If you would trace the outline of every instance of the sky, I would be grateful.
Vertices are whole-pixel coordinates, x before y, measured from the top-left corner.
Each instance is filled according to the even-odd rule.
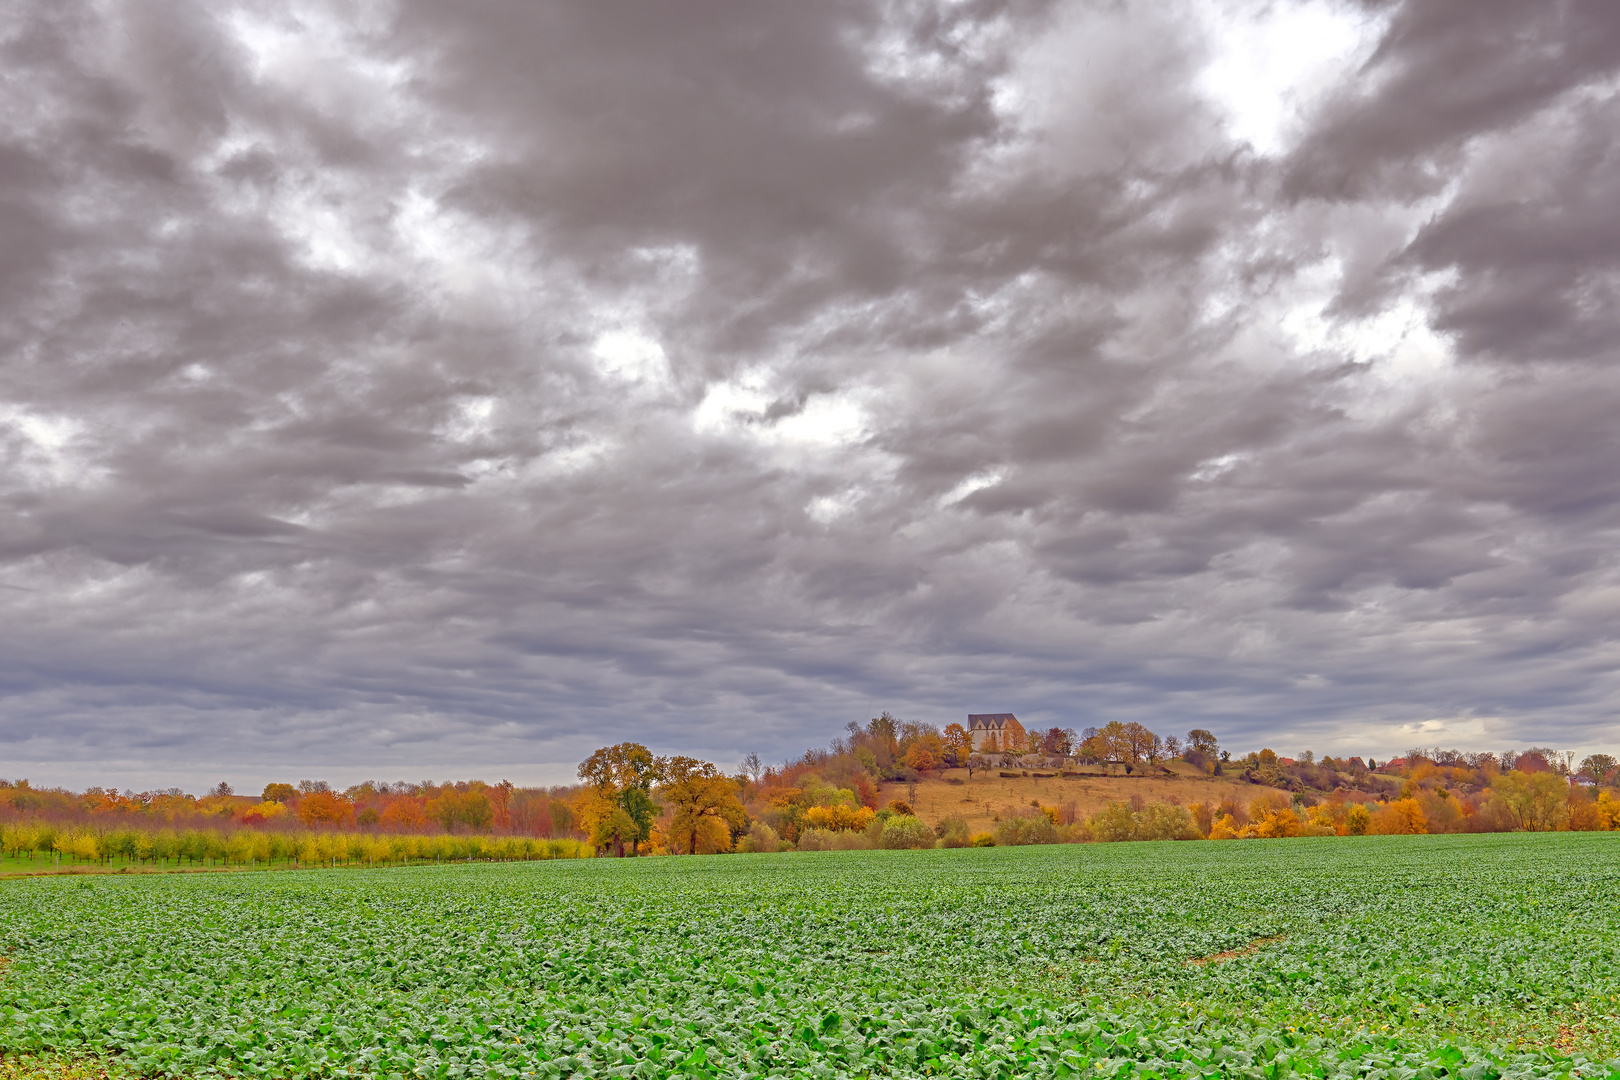
[[[1620,10],[1611,1],[691,0],[682,3],[17,1],[0,8],[0,775],[82,788],[470,777],[559,784],[594,747],[627,739],[732,765],[750,751],[780,762],[882,711],[943,726],[973,712],[1013,712],[1032,728],[1137,720],[1165,735],[1205,726],[1231,748],[1388,756],[1412,747],[1620,749]]]

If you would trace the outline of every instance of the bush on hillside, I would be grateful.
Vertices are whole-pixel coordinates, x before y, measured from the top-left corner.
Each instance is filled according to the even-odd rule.
[[[780,836],[767,824],[757,820],[751,826],[748,832],[739,843],[737,848],[738,852],[750,852],[773,853],[781,849]]]
[[[1132,840],[1185,840],[1202,838],[1192,814],[1183,806],[1158,803],[1147,804],[1140,811],[1134,811],[1127,805],[1118,802],[1109,804],[1092,817],[1088,823],[1092,838],[1101,842],[1114,842]]]
[[[1015,817],[1005,819],[996,825],[994,833],[995,841],[998,846],[1021,846],[1035,844],[1050,844],[1059,842],[1058,829],[1045,813],[1026,817]]]
[[[880,844],[884,849],[909,849],[933,847],[936,839],[933,830],[915,816],[897,814],[885,823],[882,830]]]

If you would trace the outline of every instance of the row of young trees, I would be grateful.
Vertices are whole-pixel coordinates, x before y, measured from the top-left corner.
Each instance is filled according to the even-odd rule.
[[[379,865],[474,860],[523,861],[591,857],[593,849],[579,840],[487,835],[393,835],[300,830],[289,831],[213,828],[174,829],[100,828],[23,821],[0,824],[0,852],[13,859],[48,860],[51,865],[93,863],[176,868],[222,866],[270,868],[277,866]]]

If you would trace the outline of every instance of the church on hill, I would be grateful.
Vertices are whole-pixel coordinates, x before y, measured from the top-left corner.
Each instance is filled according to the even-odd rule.
[[[1004,750],[1011,746],[1022,749],[1026,735],[1025,730],[1013,714],[1009,713],[994,714],[968,714],[968,729],[973,751],[995,752]]]

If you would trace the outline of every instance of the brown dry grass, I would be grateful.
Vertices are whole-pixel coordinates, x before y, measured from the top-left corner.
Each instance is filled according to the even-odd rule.
[[[1002,778],[997,770],[978,771],[970,781],[965,769],[944,770],[938,777],[917,782],[913,810],[930,825],[955,816],[963,819],[973,833],[992,831],[996,820],[1032,813],[1031,799],[1044,806],[1061,807],[1073,802],[1077,818],[1085,819],[1111,801],[1126,802],[1134,793],[1148,802],[1216,803],[1229,794],[1245,804],[1272,790],[1225,777],[1209,777],[1184,763],[1176,762],[1171,775],[1157,776],[1087,775],[1076,778]],[[903,783],[882,784],[881,803],[907,798],[907,786]]]
[[[1218,963],[1253,954],[1266,946],[1286,939],[1286,933],[1255,939],[1243,947],[1204,956],[1192,958],[1186,961],[1187,966],[1202,966],[1212,963]]]

